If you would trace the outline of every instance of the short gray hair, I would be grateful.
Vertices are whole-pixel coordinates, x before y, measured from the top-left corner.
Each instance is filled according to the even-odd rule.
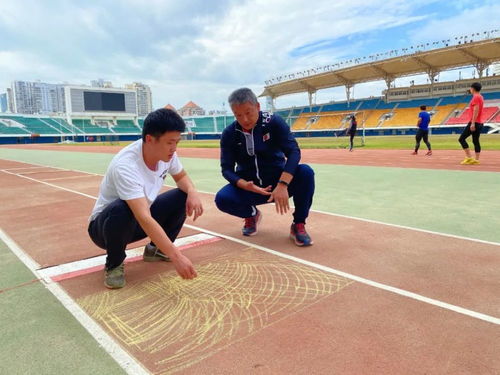
[[[228,98],[229,105],[231,106],[235,104],[238,105],[243,104],[249,102],[253,104],[257,104],[258,100],[255,94],[248,88],[239,88],[231,93]]]

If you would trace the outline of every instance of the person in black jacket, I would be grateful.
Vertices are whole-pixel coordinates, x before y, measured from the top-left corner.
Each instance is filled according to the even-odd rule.
[[[355,116],[353,113],[350,118],[350,126],[347,131],[347,133],[350,137],[350,146],[349,151],[353,152],[353,140],[356,134],[357,130],[357,121]]]
[[[295,209],[290,232],[290,236],[297,246],[308,246],[314,244],[305,229],[305,223],[312,203],[314,192],[314,172],[310,166],[299,163],[301,155],[299,147],[289,127],[283,119],[276,115],[260,111],[260,105],[254,93],[249,88],[240,88],[231,93],[228,100],[236,120],[223,131],[220,144],[221,152],[221,167],[223,176],[229,183],[216,194],[215,203],[221,211],[246,219],[242,232],[245,236],[257,235],[257,226],[262,216],[256,206],[274,201],[277,213],[284,214],[289,210],[289,196],[293,197]]]

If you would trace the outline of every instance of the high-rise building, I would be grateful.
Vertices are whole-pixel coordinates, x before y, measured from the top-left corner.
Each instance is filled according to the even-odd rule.
[[[108,88],[112,88],[113,86],[111,81],[105,81],[104,79],[100,78],[99,79],[91,81],[91,86],[93,87]]]
[[[7,112],[14,112],[14,102],[13,98],[12,89],[11,88],[7,88],[6,90],[7,98]]]
[[[62,113],[65,112],[64,86],[60,84],[52,84],[40,82],[14,81],[12,85],[13,112],[17,113],[32,114]]]
[[[7,95],[6,93],[2,93],[1,95],[0,93],[0,112],[5,113],[3,112],[7,112],[8,106]]]
[[[137,112],[139,116],[145,116],[152,111],[152,95],[151,90],[149,86],[139,82],[135,82],[130,84],[125,85],[125,88],[130,89],[135,89],[137,96]]]

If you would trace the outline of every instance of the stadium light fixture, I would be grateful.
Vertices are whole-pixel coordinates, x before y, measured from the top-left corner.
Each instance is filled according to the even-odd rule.
[[[459,45],[474,42],[473,37],[476,36],[482,37],[480,31],[469,35],[456,36],[449,39],[444,39],[440,41],[427,42],[416,45],[384,52],[347,60],[337,63],[315,68],[309,69],[291,74],[278,76],[265,82],[269,84],[286,80],[294,79],[298,76],[305,77],[322,70],[324,72],[346,67],[348,65],[356,64],[369,59],[373,61],[378,60],[380,56],[392,56],[393,54],[397,55],[401,52],[403,54],[408,54],[419,53],[423,50],[427,50],[429,46],[435,46],[442,43],[445,47],[449,46],[453,39],[455,44]],[[494,29],[482,32],[484,36],[483,38],[488,39],[495,34],[499,32],[499,29]]]

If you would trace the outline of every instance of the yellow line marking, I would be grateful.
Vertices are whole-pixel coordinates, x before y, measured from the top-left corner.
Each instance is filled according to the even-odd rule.
[[[197,265],[198,277],[187,282],[178,277],[174,270],[153,276],[146,280],[141,280],[120,290],[104,291],[76,300],[86,312],[131,349],[154,360],[154,373],[167,373],[184,369],[249,336],[264,328],[284,319],[341,290],[353,281],[264,253],[253,248],[248,248],[235,254],[221,256]]]

